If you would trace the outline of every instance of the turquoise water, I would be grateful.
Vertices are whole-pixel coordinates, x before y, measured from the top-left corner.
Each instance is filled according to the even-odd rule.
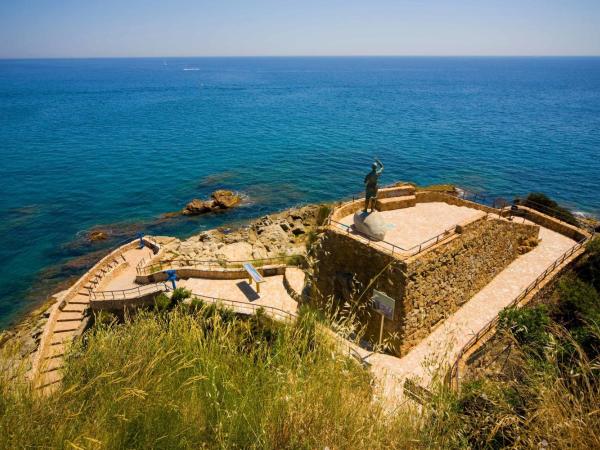
[[[0,326],[5,326],[58,281],[80,272],[81,268],[59,265],[98,247],[82,244],[81,233],[107,223],[116,234],[108,246],[137,230],[181,236],[307,202],[333,199],[357,193],[374,155],[385,163],[384,184],[400,179],[424,183],[451,182],[504,197],[539,189],[581,212],[600,213],[600,199],[596,190],[600,174],[600,58],[200,58],[196,59],[123,59],[0,61],[0,255],[3,267],[0,273]],[[221,186],[239,190],[249,197],[243,208],[214,216],[161,222],[155,220],[164,212],[181,209],[190,198],[207,196]]]

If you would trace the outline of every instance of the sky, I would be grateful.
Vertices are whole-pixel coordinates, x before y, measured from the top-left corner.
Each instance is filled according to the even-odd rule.
[[[0,58],[224,56],[369,55],[413,55],[436,56],[467,55],[569,55],[600,55],[600,0],[234,0],[0,0]]]

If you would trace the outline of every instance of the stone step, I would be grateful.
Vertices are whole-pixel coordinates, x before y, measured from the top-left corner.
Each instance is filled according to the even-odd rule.
[[[41,374],[40,381],[40,385],[39,383],[40,389],[50,385],[58,383],[63,379],[63,375],[61,371],[57,370],[52,370],[54,371],[45,372]]]
[[[89,297],[90,294],[88,290],[81,290],[83,291],[79,291],[78,294],[79,295],[87,297]]]
[[[59,313],[57,320],[57,322],[69,321],[74,320],[82,320],[83,318],[83,311],[64,311],[64,310]]]
[[[380,211],[386,211],[405,208],[412,207],[416,205],[416,195],[408,195],[406,196],[385,198],[377,200],[376,209]]]
[[[382,188],[378,190],[377,198],[382,199],[394,197],[399,197],[415,195],[415,187],[411,185],[402,185],[386,188]]]
[[[69,320],[67,321],[57,322],[54,327],[54,333],[61,333],[61,332],[77,330],[82,321],[80,320]]]
[[[73,299],[69,301],[69,304],[73,303],[75,304],[79,304],[83,303],[84,304],[88,304],[90,303],[90,299],[89,296],[83,296],[78,294],[78,295],[73,298]]]
[[[65,345],[71,342],[77,335],[77,330],[71,330],[67,331],[59,332],[53,334],[51,341],[51,346],[60,345]]]
[[[62,359],[63,356],[66,350],[66,344],[57,344],[49,346],[45,353],[45,358],[48,359],[53,358],[57,358]]]
[[[89,306],[89,302],[85,302],[87,303],[69,303],[64,307],[62,311],[65,312],[81,312],[85,311],[88,307]]]
[[[64,365],[64,359],[62,358],[46,358],[42,363],[41,368],[41,372],[43,373],[48,372],[62,368]]]

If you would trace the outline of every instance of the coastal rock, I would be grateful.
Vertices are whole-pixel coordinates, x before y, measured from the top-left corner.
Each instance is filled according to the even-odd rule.
[[[369,212],[359,211],[354,214],[354,229],[358,232],[366,235],[375,240],[383,240],[385,237],[386,229],[386,225],[381,214],[377,212]]]
[[[187,215],[197,215],[206,213],[212,211],[212,205],[210,202],[204,201],[198,199],[194,199],[188,203],[184,209],[183,208],[182,214]]]
[[[214,201],[214,206],[225,209],[231,208],[237,205],[242,201],[241,197],[237,194],[231,191],[227,190],[218,190],[210,194]]]
[[[260,237],[260,241],[264,244],[267,249],[272,252],[277,249],[279,249],[286,246],[289,241],[289,235],[277,224],[273,224],[261,228],[257,231]]]
[[[253,246],[246,242],[236,242],[223,246],[219,251],[219,257],[228,261],[245,261],[253,259]]]

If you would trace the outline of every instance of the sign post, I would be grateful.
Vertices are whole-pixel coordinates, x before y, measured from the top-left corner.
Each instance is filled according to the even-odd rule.
[[[167,281],[171,281],[173,290],[177,289],[176,284],[177,277],[176,274],[176,270],[166,270],[165,272],[167,275]]]
[[[373,289],[372,301],[374,305],[374,309],[381,315],[381,321],[379,339],[379,345],[381,345],[383,338],[384,321],[386,317],[387,318],[393,321],[395,305],[395,300],[382,292]]]

